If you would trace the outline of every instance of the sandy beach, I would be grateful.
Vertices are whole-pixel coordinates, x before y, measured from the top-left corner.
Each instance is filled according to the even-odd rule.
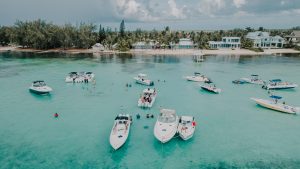
[[[149,55],[168,55],[185,56],[189,56],[201,51],[204,55],[256,55],[277,54],[289,54],[300,53],[300,51],[292,49],[265,49],[264,52],[255,52],[250,50],[244,49],[234,49],[236,50],[228,49],[209,50],[191,49],[133,49],[129,51],[125,52],[116,51],[114,50],[94,51],[91,49],[65,49],[67,50],[61,49],[39,50],[35,49],[25,48],[26,49],[15,47],[0,47],[0,52],[10,51],[23,52],[47,53],[64,53],[69,54],[90,53],[96,53],[97,55],[106,54],[128,53],[132,54]]]

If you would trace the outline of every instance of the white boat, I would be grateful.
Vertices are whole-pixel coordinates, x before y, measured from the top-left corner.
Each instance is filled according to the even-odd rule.
[[[185,76],[184,78],[189,81],[200,82],[211,82],[211,80],[207,77],[203,75],[199,74],[201,73],[195,72],[193,76]]]
[[[289,89],[293,88],[298,87],[298,85],[294,83],[286,82],[284,82],[280,79],[272,79],[274,80],[270,80],[268,84],[266,83],[261,87],[268,90],[274,90],[285,89]]]
[[[177,132],[178,123],[179,119],[177,115],[176,114],[175,110],[167,109],[162,109],[159,115],[154,128],[154,135],[161,143],[165,143],[171,140]]]
[[[115,119],[115,121],[113,127],[111,131],[110,138],[110,143],[112,147],[116,150],[120,148],[126,141],[128,137],[132,120],[131,116],[128,114],[119,114]]]
[[[277,96],[271,95],[273,96],[269,96],[274,100],[268,100],[256,98],[250,98],[253,100],[259,105],[266,108],[281,112],[291,114],[295,114],[299,113],[300,109],[299,107],[289,106],[291,105],[286,105],[285,102],[280,103],[277,101],[283,97]]]
[[[207,91],[212,92],[217,94],[221,93],[221,89],[216,87],[215,85],[209,84],[202,84],[204,85],[200,85],[202,89]]]
[[[52,91],[52,87],[51,89],[49,86],[47,86],[45,82],[41,80],[37,80],[39,81],[34,81],[30,87],[29,86],[29,91],[33,93],[40,94],[48,94]]]
[[[241,78],[241,80],[246,81],[244,82],[254,84],[263,85],[264,83],[265,82],[261,79],[259,79],[258,75],[251,75],[251,77],[249,78]]]
[[[149,89],[144,89],[141,97],[139,98],[138,103],[138,107],[149,108],[151,108],[153,104],[155,101],[157,95],[157,91],[154,89],[153,89],[147,88]]]
[[[196,125],[196,121],[195,123],[194,117],[190,116],[182,116],[179,118],[178,131],[179,135],[183,140],[187,140],[193,137],[193,135],[195,131]]]
[[[93,81],[95,78],[95,74],[91,72],[70,72],[66,78],[65,77],[65,82],[70,83],[85,83]]]
[[[154,82],[148,79],[147,80],[147,75],[145,74],[141,74],[141,73],[136,77],[134,77],[134,78],[137,84],[138,83],[143,85],[152,86],[154,85]]]

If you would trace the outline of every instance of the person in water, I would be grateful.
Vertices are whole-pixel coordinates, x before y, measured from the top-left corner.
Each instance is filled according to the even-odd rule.
[[[54,116],[56,118],[60,117],[59,116],[58,113],[55,113]]]

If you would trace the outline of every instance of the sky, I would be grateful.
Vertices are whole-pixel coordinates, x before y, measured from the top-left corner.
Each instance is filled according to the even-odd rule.
[[[126,30],[133,30],[139,28],[146,30],[150,30],[155,29],[160,30],[169,25],[174,30],[214,30],[240,28],[244,28],[248,26],[256,28],[262,26],[265,28],[288,28],[300,26],[300,0],[0,0],[0,25],[10,25],[14,24],[16,20],[30,20],[41,19],[58,24],[62,24],[66,23],[77,24],[81,22],[99,24],[117,29],[122,19],[125,19]]]

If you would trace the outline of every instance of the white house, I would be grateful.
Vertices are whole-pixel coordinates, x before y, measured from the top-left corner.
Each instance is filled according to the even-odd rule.
[[[180,40],[179,38],[178,48],[181,49],[189,49],[194,48],[194,44],[191,39],[187,38],[181,38]]]
[[[93,53],[94,52],[98,52],[106,50],[105,49],[103,45],[99,43],[96,43],[96,44],[92,46]]]
[[[293,31],[290,35],[286,36],[285,37],[287,42],[291,42],[293,45],[297,45],[300,46],[300,31]]]
[[[133,44],[132,45],[133,49],[153,49],[155,46],[155,41],[152,40],[148,42],[144,41],[137,42]]]
[[[246,37],[248,39],[252,40],[254,45],[252,46],[255,48],[283,48],[283,43],[284,45],[285,41],[282,37],[278,36],[269,36],[271,35],[267,32],[255,31],[257,32],[249,32]]]
[[[226,48],[235,49],[239,49],[241,46],[241,38],[239,37],[224,37],[223,36],[222,41],[209,41],[209,47],[212,49]]]

